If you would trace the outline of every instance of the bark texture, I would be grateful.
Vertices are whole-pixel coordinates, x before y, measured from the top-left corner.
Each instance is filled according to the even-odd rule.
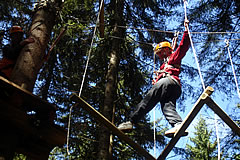
[[[32,92],[38,74],[44,62],[45,51],[50,38],[51,32],[54,25],[57,17],[56,12],[56,8],[55,8],[51,5],[47,5],[47,6],[39,8],[35,13],[33,19],[30,29],[29,33],[29,37],[33,38],[36,41],[33,43],[31,43],[25,46],[21,52],[18,59],[12,74],[11,79],[12,81],[21,86],[25,85],[24,86],[24,88]],[[58,6],[56,2],[55,1],[56,5],[54,6]]]
[[[103,115],[108,119],[112,121],[113,110],[114,102],[116,98],[117,82],[118,68],[120,60],[119,56],[120,52],[121,43],[123,43],[123,41],[118,39],[113,39],[111,48],[112,47],[110,55],[110,61],[107,76],[106,74],[106,79],[107,79],[105,91],[104,106],[102,110]],[[102,125],[100,129],[99,147],[98,156],[98,160],[109,160],[111,156],[112,157],[109,153],[110,143],[110,130]],[[113,20],[116,27],[114,27],[113,31],[113,35],[119,37],[123,37],[123,30],[117,27],[117,26],[122,24],[123,22],[122,18],[123,16],[123,11],[124,1],[114,0],[114,7],[115,5],[114,12],[114,18]]]

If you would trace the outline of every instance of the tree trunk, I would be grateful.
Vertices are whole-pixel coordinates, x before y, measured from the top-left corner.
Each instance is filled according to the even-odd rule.
[[[57,16],[55,7],[61,5],[60,3],[54,2],[50,3],[50,1],[47,5],[39,7],[37,11],[35,13],[33,19],[32,24],[30,28],[29,37],[33,38],[36,41],[33,43],[31,43],[25,46],[21,52],[18,59],[13,71],[11,78],[12,81],[21,86],[24,85],[26,89],[32,92],[38,74],[44,62],[45,51],[50,38],[52,29],[55,23],[56,16]]]
[[[118,39],[113,39],[112,43],[112,47],[108,72],[106,78],[107,79],[105,91],[104,108],[103,106],[102,112],[105,117],[111,121],[112,121],[113,109],[114,101],[116,97],[117,82],[117,73],[120,60],[119,58],[119,54],[122,41]],[[107,160],[111,157],[109,154],[110,136],[110,132],[107,128],[102,125],[101,126],[100,131],[99,144],[98,159],[101,160]],[[123,15],[123,11],[124,1],[114,0],[115,5],[114,14],[114,18],[113,18],[115,26],[113,31],[113,35],[118,37],[122,37],[123,33],[122,29],[118,28],[117,26],[122,24],[123,20],[122,19]]]
[[[56,55],[54,55],[50,57],[49,62],[45,67],[49,69],[47,69],[48,73],[47,71],[45,79],[45,84],[42,86],[41,91],[41,97],[42,99],[47,101],[48,96],[49,94],[49,90],[51,83],[51,82],[53,78],[53,71],[57,56],[56,58]]]

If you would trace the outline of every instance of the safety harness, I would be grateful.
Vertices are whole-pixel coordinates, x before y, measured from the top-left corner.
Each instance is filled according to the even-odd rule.
[[[159,75],[163,75],[160,77],[160,79],[163,78],[167,77],[174,81],[175,82],[179,85],[180,85],[178,81],[172,76],[173,75],[166,71],[167,68],[175,68],[180,69],[181,67],[181,65],[177,64],[171,64],[173,65],[168,64],[169,58],[168,56],[165,60],[164,58],[164,68],[160,70],[160,68],[156,73],[157,78]]]

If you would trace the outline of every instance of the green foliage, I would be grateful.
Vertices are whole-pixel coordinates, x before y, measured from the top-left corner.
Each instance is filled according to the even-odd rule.
[[[15,154],[15,158],[14,156],[13,160],[27,160],[27,157],[21,154]]]
[[[211,86],[218,89],[222,94],[225,93],[229,97],[236,94],[233,72],[231,67],[230,60],[226,46],[225,39],[229,39],[229,47],[233,62],[236,73],[238,76],[240,67],[239,62],[239,55],[240,43],[238,39],[240,34],[235,34],[240,31],[239,18],[240,11],[239,6],[239,1],[234,0],[224,1],[208,0],[204,0],[199,3],[194,3],[188,15],[190,22],[190,27],[191,31],[202,32],[223,32],[216,34],[193,34],[193,39],[195,43],[195,47],[197,47],[198,59],[199,60],[206,86]]]
[[[187,149],[187,156],[186,158],[190,160],[192,159],[197,160],[216,160],[217,158],[215,155],[214,151],[216,151],[217,144],[215,140],[215,142],[211,142],[211,139],[212,131],[209,131],[207,127],[206,121],[201,117],[197,125],[194,128],[197,130],[193,133],[197,136],[190,138],[190,141],[194,144],[192,145],[188,144],[186,145]]]
[[[240,137],[235,133],[231,130],[229,130],[226,135],[222,140],[221,147],[222,145],[221,150],[225,151],[223,152],[223,156],[227,159],[235,160],[239,160],[240,152]],[[237,104],[236,107],[233,112],[235,114],[230,116],[235,121],[238,126],[240,125],[240,122],[238,116],[239,108],[239,104]]]
[[[240,73],[239,71],[240,67],[239,58],[239,52],[240,46],[239,35],[240,27],[239,22],[240,6],[240,2],[235,0],[224,1],[208,0],[204,0],[194,4],[188,15],[191,24],[190,29],[197,32],[223,32],[220,34],[193,34],[193,38],[195,42],[195,48],[197,45],[197,50],[201,68],[205,82],[205,86],[211,86],[217,89],[221,94],[220,98],[224,97],[225,98],[233,98],[238,95],[236,89],[233,73],[227,48],[226,47],[225,39],[229,39],[229,48],[237,78]],[[239,136],[233,133],[229,132],[223,139],[222,137],[221,143],[223,154],[222,152],[223,157],[231,159],[238,159],[235,157],[239,156],[239,142],[238,144]],[[236,108],[236,106],[231,105],[227,108],[231,108],[233,112],[232,113],[231,118],[239,124],[239,109]],[[227,102],[227,99],[223,100]]]
[[[43,97],[42,93],[47,93],[48,97],[60,106],[58,117],[58,123],[67,125],[69,107],[73,105],[68,99],[69,95],[73,92],[77,92],[80,87],[85,67],[86,59],[92,37],[93,29],[88,26],[95,23],[97,13],[92,12],[98,3],[91,5],[77,1],[67,1],[61,14],[63,21],[69,24],[67,33],[61,40],[53,51],[48,63],[45,64],[39,77],[41,84],[40,88],[35,90]],[[115,117],[116,125],[127,119],[134,107],[140,100],[143,94],[149,86],[149,75],[150,77],[149,69],[144,61],[150,58],[143,56],[136,56],[134,53],[138,46],[129,41],[124,41],[119,52],[120,60],[118,75],[118,91],[116,104],[116,110]],[[114,21],[112,14],[113,1],[105,4],[106,9],[105,14],[106,23],[110,24],[105,26],[106,37],[95,42],[93,47],[90,61],[81,96],[85,98],[92,106],[99,110],[103,103],[106,80],[105,77],[108,70],[109,56],[111,49],[112,43],[115,39],[110,36],[113,28],[112,24]],[[89,157],[89,159],[96,159],[98,130],[99,124],[83,110],[78,107],[74,107],[72,113],[70,147],[71,156],[66,156],[70,159],[79,159]],[[132,134],[132,138],[141,144],[147,149],[153,147],[152,131],[149,124],[145,123],[150,119],[145,119],[142,126]],[[130,157],[140,157],[124,143],[124,145],[118,138],[114,142],[113,156],[127,159]],[[130,2],[125,4],[130,9],[125,11],[125,23],[131,25],[133,18],[132,11],[140,18],[139,12],[133,11],[140,9],[147,17],[148,13],[143,8],[139,8],[137,3]],[[142,20],[138,19],[135,26],[138,27],[144,25],[147,27],[154,21],[146,21],[147,19]],[[59,27],[55,27],[53,40],[59,33]],[[159,135],[159,145],[163,145],[163,137]],[[63,153],[64,151],[58,150],[53,153]],[[148,50],[152,51],[151,46],[148,46]],[[49,92],[42,92],[47,88]],[[144,139],[141,137],[149,137],[149,139]],[[127,31],[124,36],[128,37]],[[152,18],[157,18],[149,16],[150,20]],[[142,36],[137,36],[141,40]],[[156,5],[155,10],[159,7]],[[139,5],[143,5],[141,1]],[[143,34],[138,31],[138,34]],[[152,36],[157,38],[157,35]],[[144,37],[145,40],[149,37]]]
[[[0,3],[0,11],[1,9],[0,16],[1,23],[0,25],[0,29],[2,32],[3,37],[3,41],[1,41],[0,45],[6,44],[9,39],[9,30],[11,26],[16,25],[20,25],[24,30],[26,34],[29,26],[30,26],[31,22],[31,17],[33,13],[34,12],[31,12],[30,8],[32,8],[32,3],[28,1],[27,2],[23,1],[13,0],[14,1],[2,0]]]

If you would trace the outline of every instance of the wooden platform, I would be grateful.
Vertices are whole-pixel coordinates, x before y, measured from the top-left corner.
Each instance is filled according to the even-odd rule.
[[[45,101],[2,77],[0,77],[0,123],[1,127],[0,138],[0,156],[11,157],[14,152],[22,153],[26,155],[30,158],[36,160],[47,160],[50,152],[54,147],[59,146],[63,146],[66,141],[66,130],[54,124],[54,122],[48,119],[49,115],[55,114],[56,110],[56,106]],[[29,112],[34,113],[29,115]]]

